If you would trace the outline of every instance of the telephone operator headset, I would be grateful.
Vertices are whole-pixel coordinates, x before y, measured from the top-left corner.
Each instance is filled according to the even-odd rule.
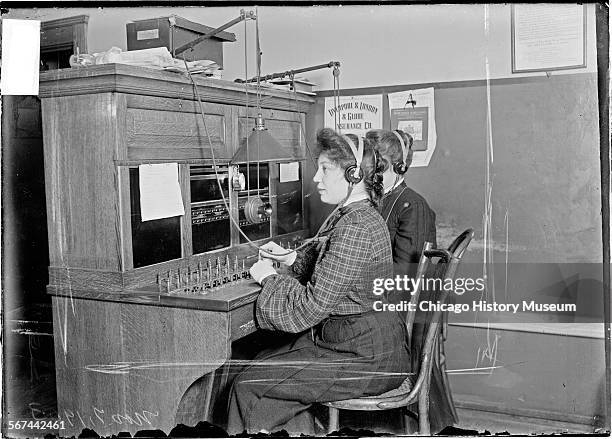
[[[345,179],[352,185],[357,184],[362,181],[364,177],[364,173],[361,167],[364,153],[364,140],[362,137],[358,137],[358,147],[355,147],[354,143],[350,137],[346,135],[342,135],[342,137],[348,144],[355,158],[356,163],[348,166],[345,170]],[[378,172],[380,161],[380,156],[378,151],[374,148],[372,148],[373,157],[374,173]]]
[[[405,174],[407,171],[409,166],[407,162],[408,151],[412,147],[413,141],[411,136],[408,136],[410,144],[407,147],[405,143],[401,134],[397,130],[393,130],[394,135],[398,138],[402,149],[402,160],[397,162],[393,162],[393,170],[396,174],[401,175]]]
[[[356,146],[350,137],[346,135],[342,135],[342,138],[346,141],[352,152],[355,158],[356,163],[347,167],[344,174],[347,181],[352,185],[357,184],[362,181],[364,177],[364,173],[361,167],[361,163],[363,159],[364,149],[363,137],[358,137],[358,147],[354,147]]]
[[[406,145],[401,134],[397,130],[393,130],[394,135],[398,138],[402,149],[402,160],[397,162],[393,162],[392,168],[396,175],[395,185],[394,183],[393,187],[395,187],[403,175],[407,172],[409,165],[407,162],[408,152],[413,144],[413,140],[412,136],[408,135],[409,143],[408,148]],[[405,186],[401,191],[395,198],[392,205],[390,210],[385,219],[385,223],[387,222],[392,211],[395,205],[399,199],[406,189]]]

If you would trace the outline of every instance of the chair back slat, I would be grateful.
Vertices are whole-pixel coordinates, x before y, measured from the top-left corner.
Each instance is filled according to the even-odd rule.
[[[419,262],[417,270],[415,279],[422,279],[426,274],[429,266],[430,260],[425,254],[425,252],[433,248],[433,243],[429,242],[425,242],[423,248]],[[406,313],[406,324],[409,343],[410,343],[412,331],[416,314],[417,313],[411,312]],[[414,292],[411,292],[411,296],[410,301],[411,306],[416,306],[418,305],[421,288],[421,283],[419,283],[418,286]]]
[[[434,249],[431,243],[425,243],[416,276],[434,276],[440,279],[443,285],[449,280],[454,280],[458,266],[474,234],[473,229],[468,229],[456,238],[447,250],[439,249]],[[426,380],[430,378],[434,359],[434,350],[446,320],[444,313],[439,308],[435,311],[428,311],[424,313],[422,338],[424,342],[421,346],[420,352],[418,376],[411,393],[415,394],[420,391]],[[413,331],[417,312],[409,312],[406,318],[411,348],[416,348]],[[435,291],[437,300],[442,304],[446,303],[451,293],[443,288]],[[422,297],[421,290],[422,282],[411,301],[417,304],[416,310],[419,310],[418,303]]]
[[[474,234],[474,231],[471,227],[459,235],[451,244],[448,249],[448,251],[460,259],[462,257],[464,252],[472,239]]]
[[[451,244],[447,250],[452,254],[454,258],[458,259],[456,262],[457,267],[462,258],[464,253],[472,239],[474,234],[474,230],[471,227],[459,235]],[[448,312],[442,316],[442,326],[441,330],[442,336],[442,341],[445,341],[447,337],[448,317]],[[456,273],[456,266],[453,273],[453,280]]]

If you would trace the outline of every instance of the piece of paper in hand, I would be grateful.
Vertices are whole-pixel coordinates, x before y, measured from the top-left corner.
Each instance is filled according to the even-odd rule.
[[[299,162],[293,162],[289,163],[280,163],[280,183],[286,182],[297,181],[299,178]]]
[[[38,95],[39,89],[40,49],[40,21],[32,20],[5,19],[2,23],[2,72],[0,80],[1,95]]]
[[[178,163],[166,163],[164,164],[157,164],[139,165],[140,202],[142,222],[146,221],[177,216],[184,215],[184,207],[178,177]]]

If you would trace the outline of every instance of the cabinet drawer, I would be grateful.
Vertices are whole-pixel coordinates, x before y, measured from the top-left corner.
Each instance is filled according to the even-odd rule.
[[[206,102],[202,102],[202,108],[198,102],[180,99],[133,95],[126,95],[125,136],[128,160],[169,159],[178,160],[211,158],[211,144],[216,158],[229,158],[231,138],[227,136],[231,129],[231,106]],[[204,121],[202,120],[201,109],[204,113]]]
[[[230,337],[231,341],[237,340],[250,334],[256,331],[255,318],[255,302],[251,302],[235,309],[230,312]]]
[[[158,110],[136,109],[129,108],[126,115],[126,133],[129,159],[199,159],[212,157],[211,150],[211,143],[216,157],[221,158],[227,157],[225,133],[225,116],[216,114],[205,114],[205,126],[200,113],[177,112]],[[210,144],[206,132],[210,135]]]

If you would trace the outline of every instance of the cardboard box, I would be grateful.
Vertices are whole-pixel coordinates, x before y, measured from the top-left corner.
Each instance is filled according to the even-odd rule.
[[[223,50],[222,43],[235,41],[235,34],[223,31],[210,38],[205,40],[194,46],[192,50],[187,50],[181,54],[175,56],[173,51],[178,48],[215,29],[215,27],[211,27],[190,21],[180,17],[172,15],[172,16],[135,21],[127,24],[127,50],[134,50],[145,49],[155,47],[167,47],[173,56],[182,59],[183,54],[187,61],[201,60],[205,59],[215,61],[222,69],[223,65]]]

